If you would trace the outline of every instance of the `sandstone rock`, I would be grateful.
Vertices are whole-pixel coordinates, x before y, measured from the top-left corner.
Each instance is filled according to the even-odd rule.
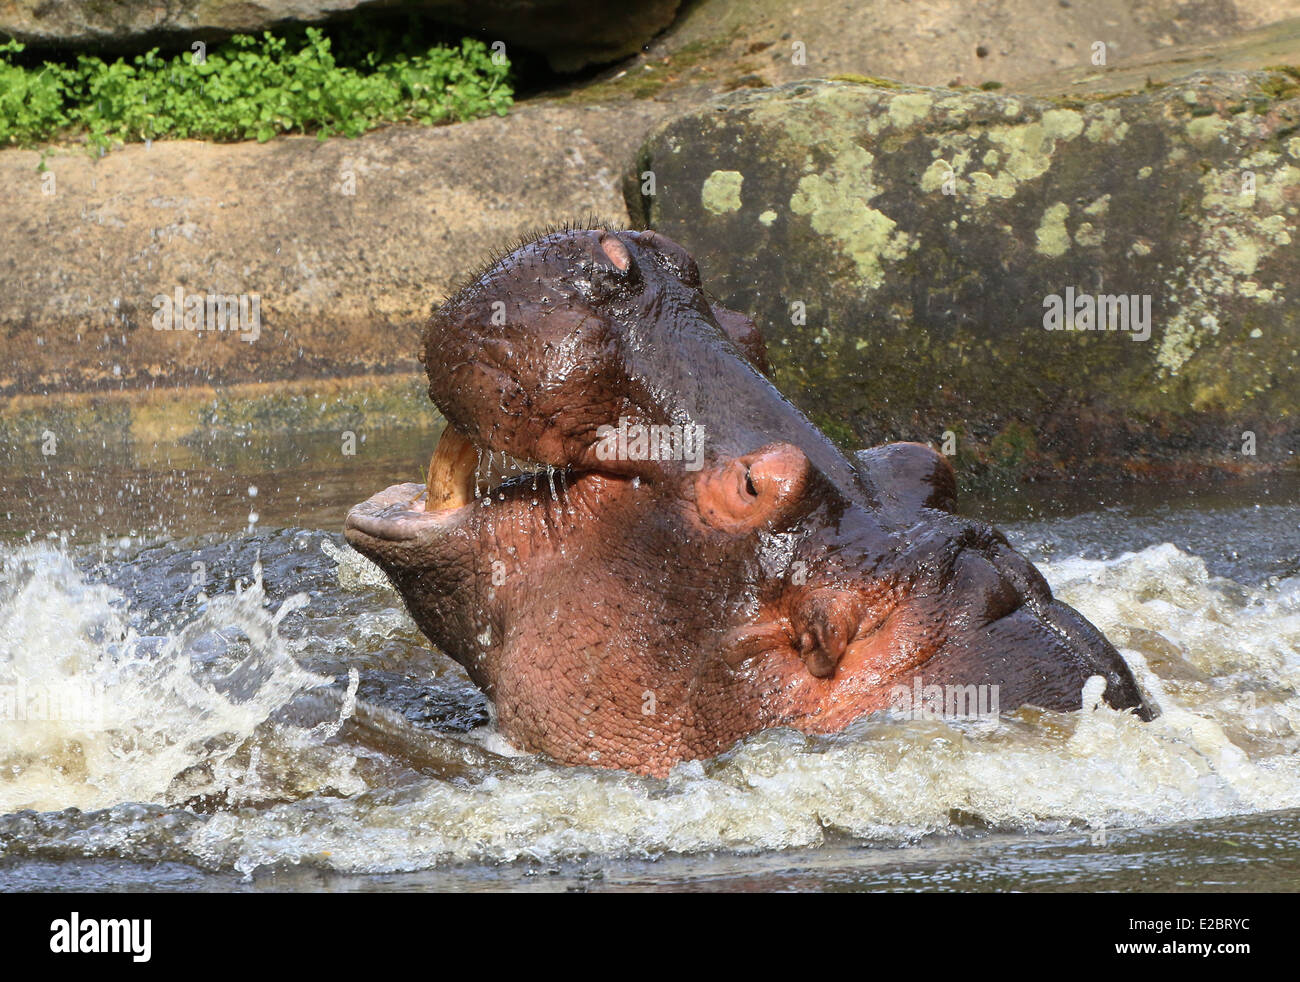
[[[1034,11],[1014,5],[864,4],[847,10],[819,0],[787,6],[702,0],[653,44],[650,56],[499,118],[432,130],[389,128],[354,141],[287,138],[261,146],[172,143],[130,146],[93,162],[77,147],[0,152],[0,328],[12,354],[0,374],[0,436],[28,432],[59,404],[97,434],[199,433],[214,426],[302,429],[368,414],[390,425],[429,422],[414,352],[426,310],[491,249],[535,225],[596,214],[628,218],[615,183],[652,125],[670,113],[688,113],[646,146],[661,180],[649,219],[697,250],[715,289],[762,313],[784,381],[847,444],[907,436],[939,443],[950,430],[962,456],[1023,473],[1203,464],[1277,463],[1296,442],[1289,353],[1296,347],[1288,275],[1293,233],[1293,81],[1284,73],[1233,75],[1142,93],[1147,77],[1162,82],[1193,68],[1240,68],[1300,61],[1300,21],[1205,45],[1165,49],[1154,34],[1169,6],[1147,3],[1120,22],[1129,45],[1152,53],[1022,82],[1039,99],[839,81],[740,97],[695,112],[720,89],[785,76],[774,47],[795,19],[811,56],[799,72],[870,70],[943,81],[957,55],[987,64],[962,46],[990,27],[1078,45],[1078,23],[1061,33],[1056,19],[1106,11],[1108,0]],[[1153,300],[1153,338],[1090,353],[1085,336],[1042,331],[1042,295],[1084,286],[1148,288]],[[153,299],[179,286],[188,293],[260,294],[263,330],[258,340],[153,331]],[[1169,38],[1203,41],[1279,15],[1268,0],[1234,0],[1235,17],[1214,21],[1228,0],[1180,14]],[[1210,195],[1201,178],[1232,173],[1253,159],[1258,202],[1248,210]],[[1039,73],[1052,60],[1019,43],[989,76]],[[938,158],[955,165],[953,197],[919,187]],[[799,290],[810,314],[807,327],[788,325],[785,290]],[[902,34],[900,16],[938,17],[947,10],[948,27]],[[897,225],[879,248],[878,225],[854,223],[873,210]],[[1130,93],[1097,103],[1058,98],[1061,91]],[[874,247],[884,284],[869,289],[861,279]],[[1258,456],[1239,454],[1245,429],[1258,433]],[[836,226],[842,210],[848,244],[812,227]],[[1051,111],[1080,113],[1084,131],[1066,139],[1074,125]],[[873,157],[856,178],[845,152]],[[637,183],[630,191],[636,221],[647,218]],[[1216,336],[1196,304],[1220,319]],[[788,207],[806,177],[801,209]],[[1231,318],[1250,316],[1245,338]],[[0,18],[22,2],[0,0]],[[898,259],[892,239],[909,236]],[[47,5],[51,16],[79,5]]]
[[[974,86],[991,80],[1008,85],[1048,73],[1075,71],[1093,75],[1141,55],[1157,56],[1184,46],[1218,42],[1296,15],[1294,0],[1209,0],[1192,4],[1181,0],[1070,0],[999,0],[977,3],[966,0],[799,0],[702,0],[684,7],[673,27],[651,45],[651,53],[692,61],[716,84],[731,88],[853,73],[942,87],[954,81]]]
[[[10,355],[0,369],[0,395],[236,382],[420,370],[415,360],[422,324],[430,309],[491,250],[534,227],[599,214],[625,219],[617,173],[662,108],[654,105],[570,107],[533,104],[510,114],[439,128],[391,127],[351,140],[280,139],[272,142],[216,145],[187,141],[133,144],[95,161],[75,146],[46,154],[17,150],[0,152],[0,330]],[[261,327],[255,342],[228,333],[154,330],[155,300],[181,288],[185,295],[259,296]]]

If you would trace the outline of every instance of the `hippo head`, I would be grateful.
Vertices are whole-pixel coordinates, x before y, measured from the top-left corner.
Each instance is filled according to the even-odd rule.
[[[347,541],[385,570],[424,634],[461,664],[492,700],[501,732],[517,746],[569,762],[664,774],[675,762],[714,755],[750,732],[775,725],[828,733],[871,711],[908,706],[911,694],[924,694],[929,709],[951,709],[953,693],[996,711],[1029,702],[1049,709],[1078,709],[1085,680],[1102,675],[1109,704],[1150,714],[1128,669],[1114,648],[1081,616],[1054,598],[1042,577],[993,527],[955,515],[955,478],[945,458],[919,444],[890,444],[847,458],[766,379],[762,337],[748,317],[710,303],[687,251],[655,232],[577,228],[549,232],[496,260],[433,314],[422,351],[432,398],[448,421],[424,484],[393,486],[352,509],[346,522]]]

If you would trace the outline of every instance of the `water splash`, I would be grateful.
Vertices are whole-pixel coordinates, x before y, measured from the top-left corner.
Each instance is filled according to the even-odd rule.
[[[131,634],[140,618],[112,589],[89,583],[65,554],[49,546],[8,553],[0,570],[0,667],[58,679],[89,672],[115,694],[113,725],[99,729],[19,726],[0,754],[0,809],[99,807],[134,800],[170,807],[199,793],[261,803],[257,809],[218,807],[203,813],[127,805],[80,818],[54,815],[15,839],[29,855],[149,856],[239,872],[298,862],[352,872],[413,871],[452,862],[660,856],[666,853],[751,852],[818,846],[834,836],[890,845],[981,827],[1014,832],[1107,829],[1300,807],[1300,578],[1275,579],[1254,587],[1210,576],[1201,560],[1166,544],[1105,561],[1067,559],[1042,566],[1054,588],[1113,638],[1163,712],[1150,724],[1102,706],[1068,714],[1022,709],[994,722],[948,723],[873,716],[832,737],[816,738],[785,730],[760,732],[715,761],[684,763],[664,782],[608,771],[556,767],[528,757],[518,769],[471,780],[437,780],[332,741],[333,728],[277,730],[275,710],[330,677],[308,669],[320,649],[361,658],[399,628],[397,598],[352,552],[331,542],[321,544],[345,594],[390,620],[339,617],[308,625],[292,644],[279,639],[279,630],[307,608],[269,610],[260,580],[237,596],[218,597],[181,628],[149,640]],[[475,733],[485,745],[500,739],[490,726]]]
[[[33,545],[0,556],[0,684],[8,696],[0,727],[0,813],[22,809],[99,808],[125,801],[176,803],[201,793],[248,799],[257,770],[256,756],[249,761],[246,747],[254,733],[297,694],[329,684],[332,679],[302,669],[277,633],[283,618],[308,603],[304,595],[291,596],[276,611],[268,610],[259,568],[248,587],[198,602],[184,622],[164,633],[141,633],[159,625],[132,611],[118,590],[88,582],[65,552]],[[66,698],[77,691],[96,695],[90,704]]]

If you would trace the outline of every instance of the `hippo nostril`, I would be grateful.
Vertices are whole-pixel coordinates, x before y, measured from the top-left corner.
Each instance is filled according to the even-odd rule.
[[[830,678],[835,674],[837,666],[844,656],[857,628],[856,610],[847,596],[841,594],[837,596],[824,595],[813,600],[804,613],[806,626],[799,632],[796,648],[809,673],[818,678]]]
[[[806,631],[801,636],[799,643],[799,653],[809,672],[814,676],[820,678],[827,678],[833,675],[839,658],[827,651],[811,633]]]

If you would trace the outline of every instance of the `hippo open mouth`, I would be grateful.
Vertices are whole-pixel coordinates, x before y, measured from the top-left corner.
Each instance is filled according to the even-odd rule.
[[[716,754],[754,730],[776,725],[829,733],[866,714],[938,691],[940,712],[963,715],[1033,703],[1049,709],[1078,709],[1085,681],[1102,675],[1109,705],[1151,715],[1117,651],[1082,616],[1053,598],[1043,577],[991,526],[955,515],[955,479],[946,458],[919,444],[889,444],[847,458],[767,380],[762,336],[749,318],[709,302],[686,250],[657,233],[579,228],[548,232],[493,263],[432,315],[422,353],[433,399],[448,422],[430,465],[428,482],[393,486],[351,510],[344,530],[350,543],[386,571],[424,634],[463,666],[494,703],[501,732],[518,746],[565,761],[664,775],[677,762]]]

